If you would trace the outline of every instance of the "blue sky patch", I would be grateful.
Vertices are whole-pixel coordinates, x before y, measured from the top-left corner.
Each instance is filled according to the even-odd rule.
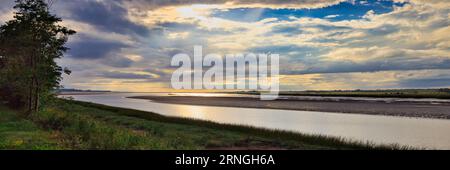
[[[241,8],[222,11],[221,10],[217,10],[213,12],[212,16],[236,21],[247,22],[254,22],[262,20],[268,18],[277,18],[280,20],[289,20],[289,17],[296,17],[298,18],[305,17],[327,19],[333,21],[352,20],[357,19],[361,19],[368,11],[372,10],[376,14],[381,14],[391,12],[396,6],[400,7],[406,4],[404,3],[397,3],[392,1],[382,0],[358,0],[354,1],[350,1],[342,2],[338,4],[331,6],[322,8],[312,9],[275,9],[253,8]]]

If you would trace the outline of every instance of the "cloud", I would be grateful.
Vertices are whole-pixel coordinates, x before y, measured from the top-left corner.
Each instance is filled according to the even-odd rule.
[[[228,8],[226,9],[235,8],[273,8],[277,9],[284,8],[298,9],[311,8],[319,8],[329,6],[343,1],[345,0],[285,0],[281,1],[277,0],[205,0],[201,1],[189,0],[179,0],[175,1],[161,0],[131,0],[127,2],[132,6],[136,8],[151,9],[156,9],[158,8],[169,7],[186,6],[198,4],[207,5],[216,5],[215,8],[218,4],[222,8]]]
[[[387,71],[385,70],[393,71],[398,70],[396,71],[403,70],[418,70],[441,69],[450,69],[450,60],[436,61],[418,60],[414,62],[406,62],[402,60],[394,60],[390,60],[380,61],[374,61],[362,63],[346,62],[340,62],[320,64],[320,65],[309,66],[300,71],[292,71],[285,73],[288,74],[312,74],[323,73],[345,73],[366,72],[370,72]]]
[[[442,88],[449,87],[448,79],[450,79],[450,74],[449,70],[441,69],[443,70],[421,70],[399,71],[390,71],[368,72],[341,73],[323,74],[312,74],[290,75],[286,75],[281,78],[281,90],[343,90],[366,89],[386,89],[409,88]]]
[[[70,49],[69,53],[69,57],[73,58],[82,59],[96,59],[105,58],[111,55],[115,55],[115,54],[119,53],[122,48],[128,47],[128,45],[115,41],[109,41],[100,39],[96,39],[88,36],[80,35],[82,37],[80,41],[74,42],[73,42],[68,45]]]
[[[106,58],[103,58],[101,61],[101,63],[106,65],[109,66],[119,68],[125,68],[130,67],[137,61],[134,61],[126,56],[125,56],[122,54],[108,54],[110,55]]]
[[[80,0],[78,1],[68,2],[65,7],[70,13],[68,18],[78,21],[90,24],[96,27],[100,30],[108,31],[123,34],[132,33],[137,34],[141,36],[148,36],[149,30],[144,26],[131,21],[128,18],[128,11],[125,7],[121,5],[120,1],[107,1]]]
[[[272,28],[272,30],[266,35],[270,36],[279,34],[289,36],[297,35],[305,33],[307,33],[307,32],[301,29],[300,25],[279,25],[281,26],[276,26]]]
[[[182,0],[116,0],[112,1],[96,0],[81,0],[77,1],[60,1],[54,5],[54,12],[63,17],[63,24],[80,32],[69,40],[69,56],[60,62],[73,67],[76,72],[64,82],[79,87],[95,86],[116,89],[128,89],[133,86],[140,90],[156,86],[160,87],[169,84],[172,69],[168,67],[172,55],[182,52],[191,54],[194,45],[203,45],[205,53],[244,53],[249,52],[262,53],[269,52],[281,54],[282,87],[289,89],[333,89],[419,87],[449,86],[444,83],[448,78],[446,73],[450,68],[450,37],[445,35],[450,35],[450,2],[443,0],[397,0],[393,2],[385,1],[346,1],[340,4],[341,0],[287,0],[283,1],[271,0],[208,0],[204,1]],[[8,1],[1,1],[0,6],[1,17],[11,15],[2,5]],[[346,5],[352,6],[351,11]]]
[[[93,37],[80,33],[76,36],[76,40],[69,42],[68,46],[70,49],[68,52],[68,57],[73,60],[86,60],[92,63],[100,64],[111,67],[120,68],[125,68],[133,66],[136,62],[140,62],[142,60],[142,56],[127,53],[128,50],[136,48],[136,47],[120,41],[112,39],[101,39],[97,37]]]
[[[152,77],[151,75],[145,74],[139,73],[141,74],[136,73],[122,72],[116,71],[113,71],[109,72],[104,72],[99,75],[100,77],[116,79],[146,79]]]
[[[349,27],[344,32],[337,34],[329,34],[324,37],[316,37],[311,41],[316,42],[340,42],[336,47],[330,48],[329,52],[318,56],[317,63],[294,73],[306,73],[310,74],[319,73],[371,72],[389,70],[411,70],[434,69],[449,69],[449,64],[450,52],[448,46],[442,44],[449,42],[450,38],[443,35],[450,30],[448,22],[441,22],[448,20],[448,9],[437,9],[427,5],[419,4],[412,4],[397,8],[393,12],[379,15],[371,15],[365,18],[368,20],[333,22],[320,22],[324,25],[335,26],[344,26]],[[358,36],[344,36],[353,34]]]
[[[333,15],[328,15],[323,18],[326,18],[327,19],[339,17],[340,15],[335,14]]]
[[[424,78],[420,79],[411,79],[400,81],[400,86],[406,88],[443,88],[450,87],[450,78]]]
[[[4,24],[3,23],[12,19],[13,19],[14,14],[14,10],[13,12],[12,8],[14,5],[13,1],[1,1],[0,4],[0,24]]]

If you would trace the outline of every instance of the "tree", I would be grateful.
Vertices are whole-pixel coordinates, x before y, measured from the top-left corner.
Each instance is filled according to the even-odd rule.
[[[59,86],[62,79],[62,73],[70,74],[69,70],[61,68],[55,61],[55,59],[61,58],[68,49],[65,45],[70,35],[75,34],[75,31],[69,29],[57,24],[63,20],[49,12],[49,6],[42,0],[16,0],[16,4],[13,8],[17,10],[13,20],[9,21],[4,25],[0,27],[0,56],[3,56],[1,61],[3,64],[0,73],[3,78],[0,80],[1,86],[5,86],[11,89],[13,95],[18,96],[26,107],[29,113],[37,111],[42,102],[41,99],[48,97],[53,89]]]

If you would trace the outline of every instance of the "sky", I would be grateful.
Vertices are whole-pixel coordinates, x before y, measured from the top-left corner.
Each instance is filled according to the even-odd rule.
[[[210,53],[226,54],[231,53],[273,53],[280,54],[280,90],[336,90],[369,89],[426,88],[450,88],[450,1],[446,0],[279,0],[206,0],[200,1],[184,0],[57,0],[52,6],[52,12],[64,19],[61,24],[77,31],[77,34],[71,37],[67,45],[71,50],[57,63],[72,70],[72,74],[64,77],[62,84],[67,88],[112,90],[117,91],[171,91],[170,79],[175,68],[170,66],[171,57],[178,53],[192,53],[194,45],[202,45],[205,54]],[[13,0],[1,0],[0,5],[0,24],[13,18]]]

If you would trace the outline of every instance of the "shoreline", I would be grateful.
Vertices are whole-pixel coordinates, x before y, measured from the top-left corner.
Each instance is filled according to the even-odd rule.
[[[346,149],[395,150],[433,149],[432,148],[416,147],[394,143],[375,143],[370,141],[356,140],[340,137],[324,135],[312,134],[290,131],[264,128],[245,125],[218,123],[210,121],[188,118],[165,116],[152,112],[110,106],[88,102],[64,100],[65,102],[93,109],[97,109],[108,112],[113,112],[118,115],[141,120],[155,123],[159,123],[158,130],[163,126],[170,125],[183,126],[183,128],[169,129],[179,131],[184,135],[189,134],[183,137],[201,135],[206,135],[208,140],[213,140],[202,146],[196,146],[203,150],[312,150],[323,150]],[[125,122],[124,126],[129,126],[134,127],[136,126]],[[221,133],[215,137],[209,136],[213,133]],[[238,135],[229,139],[230,133]],[[226,143],[219,142],[223,140],[228,142]],[[137,128],[143,130],[147,128]],[[197,130],[190,129],[195,127]],[[206,140],[203,136],[202,140]]]
[[[262,101],[257,98],[239,97],[208,97],[186,96],[134,96],[128,98],[150,100],[153,102],[171,104],[197,105],[202,106],[231,107],[247,108],[268,109],[290,110],[303,111],[330,112],[334,113],[349,114],[383,115],[388,116],[397,116],[419,118],[450,119],[450,104],[445,103],[441,104],[420,103],[412,102],[396,102],[392,103],[360,101],[329,101],[307,100],[284,100]]]
[[[242,125],[217,123],[209,121],[186,118],[165,116],[152,112],[116,107],[93,103],[60,99],[49,105],[44,109],[28,119],[20,117],[19,111],[10,109],[0,104],[0,115],[5,118],[0,120],[0,130],[6,139],[23,139],[24,143],[17,145],[9,140],[0,140],[0,149],[34,149],[38,148],[48,150],[71,150],[75,149],[118,150],[124,149],[131,150],[148,150],[152,149],[165,150],[282,150],[334,150],[338,149],[351,150],[400,150],[431,149],[433,148],[417,147],[392,143],[377,143],[361,140],[355,140],[341,137],[303,133]],[[19,128],[26,125],[27,129]],[[16,133],[22,134],[17,137]],[[80,140],[79,136],[85,137]]]

